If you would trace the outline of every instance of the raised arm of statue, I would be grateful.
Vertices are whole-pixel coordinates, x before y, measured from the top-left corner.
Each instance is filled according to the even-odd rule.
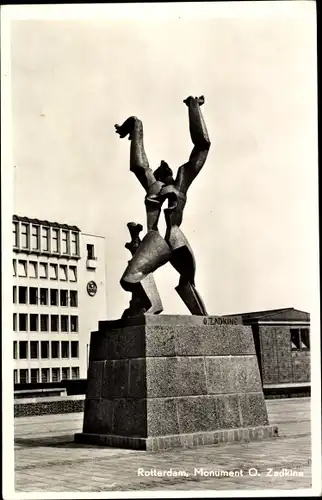
[[[149,167],[149,163],[145,152],[143,140],[143,124],[137,117],[131,116],[120,126],[115,124],[116,131],[120,136],[121,139],[129,135],[129,140],[131,140],[130,155],[130,169],[136,176],[146,191],[148,191],[151,185],[156,182],[152,169]]]
[[[191,139],[194,145],[193,149],[190,155],[188,162],[179,167],[175,183],[180,192],[185,194],[193,181],[200,171],[204,164],[208,155],[209,149],[211,144],[209,138],[206,126],[200,108],[204,102],[204,96],[194,98],[190,96],[183,102],[187,105],[189,113],[189,124]]]

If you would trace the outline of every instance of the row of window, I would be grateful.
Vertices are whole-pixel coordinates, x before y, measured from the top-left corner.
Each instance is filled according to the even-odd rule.
[[[290,329],[291,339],[291,347],[292,351],[299,351],[310,350],[310,338],[309,329],[307,328],[292,328]]]
[[[13,313],[13,331],[25,332],[29,331],[30,332],[62,332],[64,333],[69,332],[76,333],[79,331],[78,316],[59,315],[55,314],[51,315],[47,314],[40,314]]]
[[[55,289],[40,288],[34,287],[18,286],[20,287],[13,286],[13,303],[36,305],[64,306],[77,307],[78,305],[78,294],[77,290]]]
[[[77,267],[75,266],[60,265],[53,263],[49,263],[51,264],[40,262],[23,260],[19,259],[20,260],[13,259],[13,276],[35,278],[47,279],[64,281],[77,282]]]
[[[61,380],[74,379],[79,379],[79,367],[55,367],[50,369],[48,368],[41,368],[41,370],[36,368],[28,369],[24,369],[14,370],[13,380],[15,384],[20,383],[39,383],[60,382]]]
[[[73,256],[79,256],[79,232],[33,224],[13,221],[13,247],[17,249],[58,254]]]
[[[13,341],[13,359],[48,359],[61,358],[65,359],[72,358],[79,358],[79,345],[78,341],[50,341]]]

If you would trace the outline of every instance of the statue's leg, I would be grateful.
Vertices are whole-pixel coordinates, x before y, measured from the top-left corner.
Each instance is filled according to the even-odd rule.
[[[178,226],[173,226],[170,231],[168,242],[172,250],[170,262],[175,269],[179,272],[180,276],[179,284],[176,288],[177,292],[190,311],[194,315],[208,315],[204,303],[195,286],[194,277],[195,279],[195,269],[196,269],[194,256],[191,248],[186,238]]]
[[[130,307],[123,312],[123,318],[130,316],[132,311],[136,311],[138,309],[145,309],[148,314],[160,314],[163,310],[163,305],[154,280],[153,274],[151,272],[149,275],[142,279],[138,286],[136,293],[132,294],[132,298],[130,302]],[[127,224],[132,240],[124,245],[131,252],[132,258],[142,242],[141,241],[139,234],[143,229],[143,225],[132,222]]]
[[[128,265],[120,281],[122,288],[127,291],[132,292],[132,299],[130,307],[126,314],[128,316],[143,314],[148,311],[155,312],[157,305],[152,303],[154,298],[153,294],[146,293],[148,287],[142,286],[142,281],[146,279],[148,275],[169,261],[171,254],[171,250],[166,242],[161,236],[158,231],[151,230],[146,234]],[[157,295],[154,300],[158,301]]]

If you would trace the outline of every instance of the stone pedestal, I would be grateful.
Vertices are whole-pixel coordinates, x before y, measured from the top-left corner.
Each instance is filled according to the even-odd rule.
[[[126,320],[100,322],[98,331],[91,334],[88,386],[85,405],[83,432],[74,436],[77,442],[156,451],[167,448],[196,446],[231,441],[260,439],[277,436],[278,431],[276,426],[269,425],[251,327],[240,324],[219,324],[223,322],[238,322],[238,319],[194,316],[146,315]]]

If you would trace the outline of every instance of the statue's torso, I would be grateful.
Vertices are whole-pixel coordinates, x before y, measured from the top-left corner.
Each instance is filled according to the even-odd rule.
[[[186,203],[186,196],[178,190],[175,184],[165,186],[162,182],[157,181],[151,185],[147,193],[145,200],[147,215],[147,230],[158,230],[158,223],[163,205],[166,200],[168,200],[168,208],[165,209],[165,215],[167,226],[170,227],[175,225],[180,226],[183,218],[183,210]]]

